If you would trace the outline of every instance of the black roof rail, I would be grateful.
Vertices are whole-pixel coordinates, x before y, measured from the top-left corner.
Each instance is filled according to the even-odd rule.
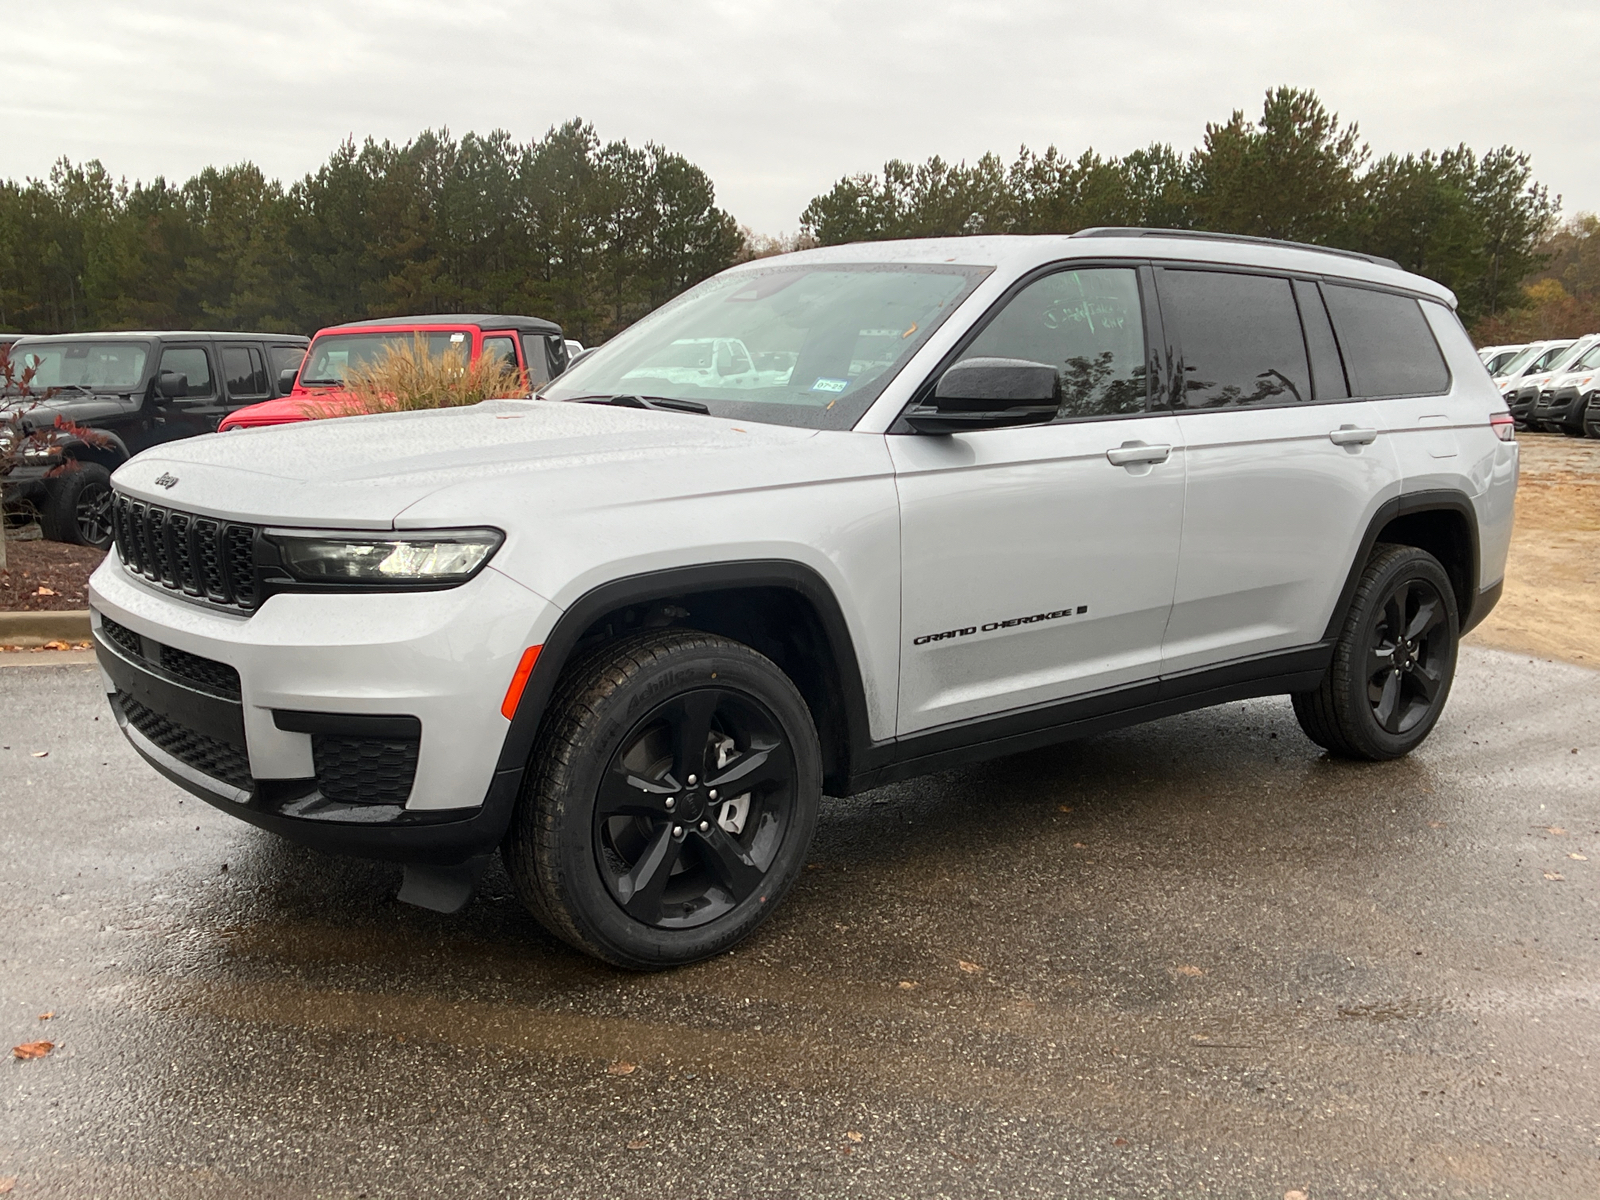
[[[1399,270],[1404,270],[1396,260],[1366,253],[1288,240],[1209,231],[1135,227],[1093,227],[1077,231],[1069,236],[1080,238],[1089,237],[1155,237],[1188,238],[1292,248],[1339,256],[1367,262]]]

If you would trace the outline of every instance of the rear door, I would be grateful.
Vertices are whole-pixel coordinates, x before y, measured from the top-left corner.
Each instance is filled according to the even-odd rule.
[[[1158,271],[1163,317],[1179,345],[1184,383],[1177,420],[1188,460],[1184,524],[1173,609],[1163,648],[1163,673],[1173,676],[1320,642],[1372,512],[1401,488],[1398,461],[1376,404],[1351,396],[1318,285],[1310,280],[1256,271],[1171,266]]]
[[[1182,520],[1184,460],[1175,418],[1163,408],[1159,324],[1148,306],[1150,272],[1130,264],[1056,269],[1020,287],[957,356],[1021,358],[1057,367],[1061,408],[1053,424],[935,436],[890,436],[902,521],[902,663],[898,728],[902,735],[1022,709],[1015,720],[1049,724],[1048,706],[1103,690],[1146,684],[1153,694],[1160,669],[1161,641],[1171,604]],[[1123,704],[1137,700],[1136,689],[1118,693]]]

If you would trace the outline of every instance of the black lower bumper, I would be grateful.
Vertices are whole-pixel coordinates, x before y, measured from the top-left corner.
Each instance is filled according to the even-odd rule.
[[[452,868],[481,861],[498,847],[508,827],[523,775],[521,767],[497,771],[481,806],[443,810],[411,810],[398,803],[362,802],[327,795],[317,779],[266,780],[250,777],[241,700],[213,687],[199,686],[95,630],[97,658],[116,688],[109,700],[119,725],[140,755],[172,782],[230,815],[301,844],[327,852],[427,867]]]
[[[1586,399],[1579,396],[1576,389],[1568,388],[1556,392],[1548,398],[1542,395],[1533,410],[1532,419],[1537,422],[1576,426],[1582,420]]]

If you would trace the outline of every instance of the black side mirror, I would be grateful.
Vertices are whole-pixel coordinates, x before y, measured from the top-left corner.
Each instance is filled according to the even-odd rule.
[[[919,433],[937,434],[1048,423],[1056,417],[1059,407],[1058,377],[1054,366],[1025,360],[998,358],[972,358],[957,363],[946,371],[936,384],[933,406],[922,405],[905,413],[906,422]]]
[[[279,372],[278,379],[279,390],[286,393],[292,390],[298,375],[298,368],[285,368]]]
[[[180,372],[162,371],[159,377],[157,387],[158,395],[165,399],[177,399],[186,396],[188,391],[188,380],[186,374]]]

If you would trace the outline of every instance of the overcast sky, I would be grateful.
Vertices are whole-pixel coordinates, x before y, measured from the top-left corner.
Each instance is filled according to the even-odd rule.
[[[1010,158],[1019,145],[1120,153],[1159,140],[1186,151],[1236,107],[1258,115],[1264,89],[1281,84],[1312,88],[1344,118],[1356,120],[1375,151],[1510,144],[1532,154],[1536,176],[1562,195],[1565,213],[1600,208],[1600,2],[1478,2],[1203,0],[1077,3],[917,0],[835,2],[548,0],[194,2],[190,0],[0,0],[4,50],[0,110],[0,176],[43,175],[56,158],[99,159],[117,176],[184,178],[205,165],[250,160],[285,180],[314,169],[345,136],[406,139],[427,126],[459,132],[503,128],[525,141],[574,114],[593,122],[604,140],[659,141],[709,171],[722,205],[760,233],[793,232],[803,205],[845,173],[878,169],[887,157],[971,159],[992,148]]]

